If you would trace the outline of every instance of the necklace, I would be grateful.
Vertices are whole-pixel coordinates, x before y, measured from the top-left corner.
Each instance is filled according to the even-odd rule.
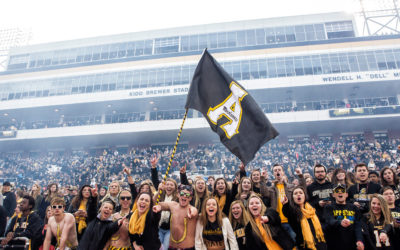
[[[183,235],[179,240],[175,240],[172,235],[171,233],[170,235],[170,240],[175,243],[177,244],[183,242],[185,239],[187,235],[187,219],[185,216],[184,221],[184,231]],[[172,215],[170,220],[171,220],[170,224],[171,223],[172,224]]]

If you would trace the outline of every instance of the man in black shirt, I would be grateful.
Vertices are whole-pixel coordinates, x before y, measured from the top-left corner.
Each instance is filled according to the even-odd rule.
[[[358,207],[363,214],[369,212],[369,207],[370,195],[375,193],[379,193],[381,186],[372,182],[370,182],[368,177],[369,171],[367,165],[362,163],[356,165],[355,170],[355,175],[358,182],[352,186],[348,190],[348,197],[347,201],[352,203]]]
[[[325,206],[324,211],[324,216],[326,224],[325,227],[325,234],[329,250],[337,250],[335,249],[347,250],[360,249],[364,249],[363,238],[361,228],[361,218],[362,216],[359,210],[354,204],[346,203],[347,194],[346,187],[342,184],[337,184],[333,189],[333,196],[336,200],[333,204]]]
[[[33,211],[35,205],[35,201],[33,197],[28,195],[24,195],[22,200],[19,204],[19,208],[22,215],[13,217],[8,228],[6,232],[6,238],[2,240],[1,244],[6,245],[12,240],[17,237],[25,237],[30,239],[30,249],[36,249],[39,247],[39,243],[37,241],[40,237],[40,232],[43,226],[42,220],[40,218],[38,214]]]
[[[11,191],[11,186],[10,182],[7,181],[3,183],[3,195],[4,197],[3,206],[5,209],[7,213],[7,219],[9,219],[14,213],[14,211],[16,207],[16,198],[15,194]]]
[[[317,215],[321,222],[323,222],[323,210],[325,206],[331,204],[332,200],[331,196],[332,192],[332,183],[326,180],[327,171],[325,166],[320,164],[314,165],[314,171],[315,181],[307,187],[307,192],[310,204],[316,209]]]

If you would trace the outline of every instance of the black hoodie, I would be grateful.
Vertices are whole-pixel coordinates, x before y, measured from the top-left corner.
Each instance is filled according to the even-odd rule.
[[[320,184],[316,181],[315,181],[307,187],[308,201],[316,210],[317,215],[321,222],[321,225],[324,221],[323,214],[323,209],[324,208],[319,205],[319,201],[324,200],[333,202],[332,193],[333,184],[330,182],[326,181],[322,184]]]

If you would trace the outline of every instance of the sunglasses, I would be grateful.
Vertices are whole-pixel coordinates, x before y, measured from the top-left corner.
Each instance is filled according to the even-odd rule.
[[[344,189],[337,189],[333,191],[335,192],[334,193],[342,194],[346,192],[345,191]]]
[[[187,198],[191,196],[191,194],[189,193],[187,193],[183,191],[181,191],[180,194],[180,196],[186,196]]]
[[[63,205],[54,205],[53,204],[52,209],[59,209],[63,208]]]
[[[131,200],[132,197],[128,196],[121,196],[120,199],[123,200],[129,200],[127,201]]]

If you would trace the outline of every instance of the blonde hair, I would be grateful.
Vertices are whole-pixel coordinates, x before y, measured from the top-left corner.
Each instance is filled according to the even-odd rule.
[[[206,211],[206,205],[209,199],[210,200],[215,200],[217,209],[216,218],[216,220],[219,226],[222,227],[222,212],[219,207],[217,199],[213,197],[207,197],[204,201],[202,205],[202,211],[199,219],[201,224],[204,226],[206,225],[208,221],[208,217]]]
[[[372,201],[375,197],[380,202],[381,212],[384,218],[384,225],[391,224],[393,220],[392,219],[391,213],[389,209],[386,201],[382,195],[378,194],[372,194],[370,201],[370,209],[371,207]],[[378,224],[377,220],[371,209],[370,210],[368,213],[370,222],[375,225]]]
[[[261,204],[261,211],[260,215],[263,216],[261,215],[265,214],[266,209],[267,209],[259,195],[252,193],[254,194],[251,194],[248,200],[247,209],[248,216],[250,225],[251,225],[252,230],[261,241],[265,243],[260,231],[256,223],[255,219],[251,213],[249,209],[250,200],[254,198],[260,199],[259,200]],[[267,234],[271,239],[272,237],[271,231],[268,224],[267,223],[263,223],[262,225]]]
[[[239,222],[242,226],[246,226],[249,221],[248,214],[244,205],[242,201],[240,200],[236,200],[231,203],[231,204],[229,212],[229,221],[230,221],[233,228],[235,228]],[[242,213],[238,220],[233,217],[232,210],[232,206],[238,203],[242,210]]]

